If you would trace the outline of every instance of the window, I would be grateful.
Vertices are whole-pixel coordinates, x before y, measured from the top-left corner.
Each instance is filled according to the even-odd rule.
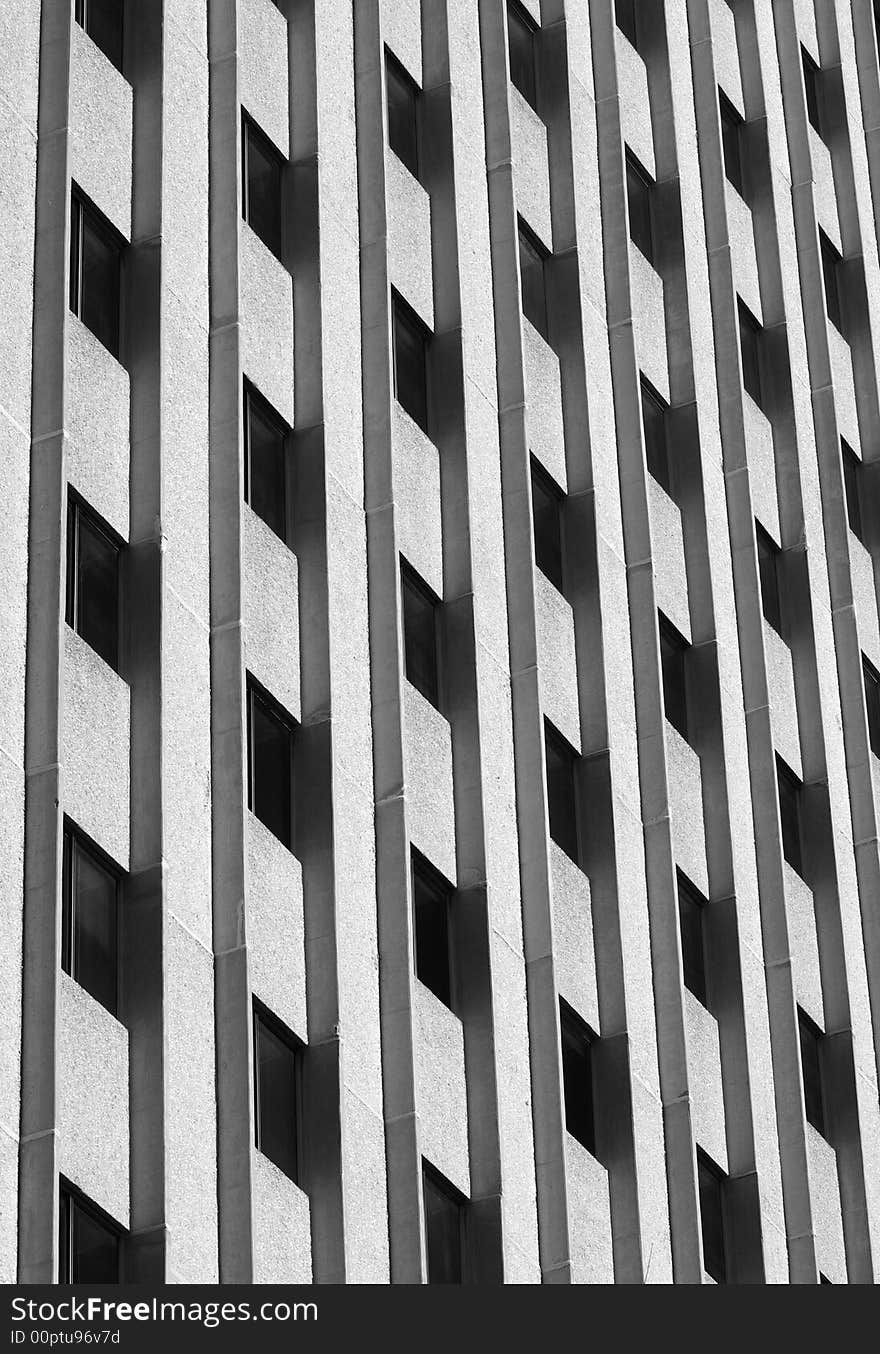
[[[821,1135],[825,1136],[826,1128],[826,1119],[824,1102],[821,1053],[823,1036],[819,1029],[800,1007],[797,1007],[801,1064],[806,1119]]]
[[[722,145],[725,173],[728,180],[745,201],[746,196],[742,144],[743,119],[728,98],[719,90],[719,99]]]
[[[683,974],[684,984],[703,1006],[708,1007],[704,931],[706,900],[684,875],[678,870],[677,875],[679,913],[681,934]]]
[[[122,551],[111,533],[85,506],[79,499],[68,493],[66,600],[66,622],[116,671],[119,666],[120,560]]]
[[[566,1130],[592,1154],[596,1154],[592,1054],[592,1047],[595,1037],[589,1029],[565,1003],[560,1002],[562,1071]]]
[[[248,689],[248,749],[249,753],[248,806],[257,818],[291,851],[293,838],[292,809],[294,738],[293,726],[285,712],[263,691],[249,680]]]
[[[447,1181],[423,1161],[423,1191],[427,1280],[428,1284],[461,1284],[463,1272],[463,1206],[460,1198]]]
[[[847,513],[850,530],[864,545],[861,485],[862,475],[862,463],[847,442],[841,438],[842,462]]]
[[[389,146],[415,178],[419,179],[419,89],[400,63],[391,53],[386,50],[386,73]]]
[[[824,232],[820,229],[819,236],[827,317],[841,335],[845,334],[843,314],[841,269],[844,260]]]
[[[93,1285],[118,1284],[122,1277],[122,1235],[120,1230],[103,1212],[77,1192],[62,1182],[60,1196],[59,1284]]]
[[[282,195],[281,191],[283,158],[268,139],[248,117],[243,117],[243,216],[252,229],[276,257],[280,257],[282,246]]]
[[[763,390],[761,352],[762,329],[758,322],[740,299],[739,304],[739,324],[743,385],[744,389],[759,408],[763,408]]]
[[[271,407],[250,385],[246,385],[244,397],[245,417],[245,499],[252,509],[281,539],[286,541],[287,537],[287,427]]]
[[[575,778],[576,753],[562,736],[545,720],[545,737],[549,830],[551,838],[574,862],[578,862],[577,802]]]
[[[820,137],[824,136],[821,111],[821,70],[806,50],[802,46],[802,60],[807,117],[809,122]]]
[[[117,1015],[118,995],[118,948],[120,876],[107,859],[69,826],[65,824],[63,841],[62,908],[62,969],[113,1015]]]
[[[725,1177],[720,1170],[702,1151],[697,1149],[698,1184],[704,1269],[719,1285],[727,1282],[725,1243],[724,1190]]]
[[[635,49],[639,50],[639,34],[637,22],[637,7],[640,0],[615,0],[615,20],[617,26]]]
[[[537,81],[535,39],[537,27],[533,20],[520,5],[508,0],[507,10],[510,80],[533,109],[537,109]]]
[[[776,760],[783,856],[787,862],[799,875],[803,876],[803,863],[801,817],[801,803],[802,783],[778,756]]]
[[[437,632],[439,601],[409,566],[401,561],[401,580],[403,599],[403,617],[405,672],[406,678],[433,705],[439,709],[439,670]]]
[[[298,1148],[299,1060],[297,1043],[287,1030],[264,1009],[255,1005],[254,1016],[255,1131],[257,1148],[294,1182],[298,1182]]]
[[[76,0],[75,11],[76,22],[80,24],[88,35],[117,69],[123,71],[123,26],[124,0]]]
[[[647,468],[652,477],[672,497],[672,484],[667,431],[667,421],[668,407],[649,383],[642,376],[641,381],[641,405],[644,433]]]
[[[782,617],[781,594],[779,579],[779,564],[781,551],[763,528],[756,523],[756,539],[761,597],[763,614],[768,624],[782,637]]]
[[[687,686],[686,675],[688,643],[664,616],[659,617],[660,648],[665,716],[686,741],[688,734]]]
[[[862,661],[869,740],[869,744],[872,752],[876,757],[880,758],[880,675],[863,655]]]
[[[653,182],[631,154],[627,153],[626,164],[627,199],[630,237],[632,241],[649,262],[654,263],[654,248],[652,214],[652,200]]]
[[[535,562],[537,566],[559,592],[563,594],[562,496],[558,488],[533,457],[531,463],[531,477]]]
[[[120,314],[122,242],[107,221],[75,191],[71,205],[70,309],[116,358],[120,355]]]
[[[544,339],[548,339],[548,316],[545,268],[548,253],[520,218],[518,229],[522,308],[524,315]]]
[[[412,850],[411,855],[416,975],[447,1007],[452,1007],[452,974],[449,927],[451,888],[418,852]]]
[[[393,374],[395,397],[414,421],[426,432],[428,428],[428,396],[427,365],[428,331],[402,299],[393,292],[392,305]]]

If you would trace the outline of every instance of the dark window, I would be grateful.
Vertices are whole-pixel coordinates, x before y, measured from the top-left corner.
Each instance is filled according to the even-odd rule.
[[[782,618],[781,593],[779,578],[780,549],[762,527],[756,523],[756,539],[762,607],[764,616],[770,626],[781,636],[783,631]]]
[[[776,761],[783,853],[785,860],[799,875],[803,876],[803,863],[801,817],[801,801],[802,783],[777,755]]]
[[[704,930],[703,926],[706,906],[706,900],[679,870],[677,877],[684,985],[704,1006],[708,1006]]]
[[[545,720],[546,769],[547,782],[549,830],[551,838],[574,862],[578,863],[577,802],[575,779],[576,753],[562,736]]]
[[[294,1182],[298,1181],[298,1110],[299,1088],[298,1083],[299,1063],[297,1046],[292,1036],[267,1012],[254,1008],[255,1127],[257,1148]]]
[[[615,0],[615,17],[616,25],[637,51],[639,47],[639,34],[637,20],[637,6],[640,0]]]
[[[268,695],[249,683],[248,690],[248,738],[249,756],[248,805],[252,812],[288,849],[292,849],[292,801],[294,738],[293,727],[284,713]]]
[[[281,190],[283,158],[267,138],[248,117],[243,118],[243,217],[262,241],[279,258],[282,245],[282,195]]]
[[[59,1284],[94,1285],[117,1284],[121,1281],[122,1241],[121,1232],[96,1207],[81,1196],[62,1185],[60,1193]]]
[[[742,144],[743,119],[730,101],[723,93],[719,92],[719,97],[722,143],[725,173],[728,180],[743,198],[746,198]]]
[[[743,383],[743,387],[758,407],[763,408],[763,389],[761,355],[761,345],[762,331],[761,326],[744,304],[739,301],[739,325]]]
[[[821,109],[821,70],[806,50],[802,46],[802,58],[807,119],[821,138],[823,135],[823,123]]]
[[[246,385],[244,398],[245,406],[245,499],[252,509],[283,541],[287,539],[286,504],[287,427],[267,402],[250,387]]]
[[[121,274],[122,246],[118,236],[104,219],[76,193],[73,194],[71,210],[70,308],[114,356],[119,357]]]
[[[874,755],[880,758],[880,675],[863,655],[863,670],[867,719],[870,748]]]
[[[507,10],[508,22],[509,63],[511,81],[532,108],[537,109],[537,83],[535,38],[537,27],[531,17],[519,5],[508,0]]]
[[[806,1119],[824,1137],[826,1130],[826,1123],[822,1071],[822,1033],[802,1009],[798,1007],[798,1020],[800,1049]]]
[[[406,678],[435,707],[439,707],[439,671],[437,631],[439,602],[411,568],[401,563],[401,582],[402,586],[405,671]]]
[[[118,948],[120,880],[118,874],[100,854],[69,828],[65,826],[63,844],[62,916],[62,968],[112,1014],[116,1015],[118,1000]]]
[[[668,406],[642,376],[641,381],[641,403],[645,442],[646,459],[648,471],[657,483],[671,496],[672,490],[671,470],[669,454],[667,418]]]
[[[463,1269],[463,1212],[461,1200],[439,1174],[423,1162],[423,1181],[427,1282],[431,1284],[461,1284]]]
[[[687,684],[686,673],[688,643],[662,615],[659,622],[659,630],[665,716],[685,740],[688,736]]]
[[[627,200],[630,238],[647,260],[653,264],[654,260],[654,248],[652,214],[652,200],[653,182],[631,154],[627,154],[626,163]]]
[[[595,1037],[569,1007],[561,1002],[560,1010],[562,1067],[566,1130],[592,1154],[596,1153],[592,1056],[592,1045]]]
[[[123,28],[124,0],[76,0],[75,15],[76,20],[117,69],[121,71],[123,66]]]
[[[697,1158],[699,1197],[704,1266],[705,1272],[719,1284],[727,1283],[725,1243],[724,1194],[724,1176],[717,1166],[698,1149]]]
[[[841,438],[842,461],[847,513],[850,530],[864,544],[861,492],[862,463],[847,442]]]
[[[419,89],[400,63],[391,53],[386,51],[386,71],[388,114],[388,130],[389,146],[415,178],[419,178]]]
[[[412,851],[412,889],[415,941],[415,965],[417,977],[448,1007],[452,1007],[452,983],[449,923],[451,888],[446,882],[417,852]]]
[[[404,301],[395,292],[392,302],[394,396],[414,421],[426,432],[428,424],[427,356],[428,332]]]
[[[548,317],[545,266],[549,254],[520,219],[518,229],[522,306],[524,315],[543,338],[548,338]]]
[[[66,622],[116,671],[119,665],[120,548],[107,529],[78,500],[69,494],[68,501],[66,603]]]
[[[531,464],[531,478],[535,558],[536,565],[561,594],[564,590],[563,585],[562,509],[562,495],[554,483],[532,457]]]
[[[819,1277],[819,1284],[831,1284],[832,1282],[827,1276],[820,1272]]]
[[[843,259],[824,232],[820,230],[819,236],[827,315],[829,320],[841,334],[845,334],[842,300],[841,271]]]

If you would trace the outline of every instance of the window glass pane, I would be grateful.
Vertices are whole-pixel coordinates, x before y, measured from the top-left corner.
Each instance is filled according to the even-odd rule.
[[[67,847],[70,854],[70,866],[68,875],[70,895],[65,900],[65,931],[68,938],[64,958],[64,967],[73,979],[114,1015],[117,1007],[118,949],[118,879],[79,840],[69,836]]]
[[[671,478],[667,437],[666,408],[643,381],[641,387],[641,399],[647,468],[649,472],[655,480],[671,497]]]
[[[292,815],[291,791],[293,742],[291,731],[256,692],[251,691],[251,807],[256,817],[290,849],[292,841],[291,819]]]
[[[880,676],[870,664],[863,657],[863,667],[869,742],[871,750],[875,756],[880,757]]]
[[[566,1128],[591,1154],[595,1155],[595,1134],[591,1047],[590,1038],[572,1015],[563,1008],[561,1012],[562,1066]]]
[[[284,430],[258,398],[249,390],[246,399],[247,433],[247,500],[252,509],[282,540],[286,540],[286,439]]]
[[[741,136],[742,120],[738,113],[723,94],[720,94],[720,105],[722,141],[725,173],[728,180],[737,190],[743,198],[745,198],[742,155],[741,150]]]
[[[760,353],[760,327],[745,307],[740,302],[739,311],[739,322],[743,385],[745,390],[758,406],[762,408],[762,383]]]
[[[449,932],[449,891],[443,888],[433,871],[423,862],[414,858],[412,872],[416,967],[417,976],[445,1005],[452,1007]]]
[[[114,669],[118,667],[119,629],[119,549],[79,507],[74,506],[75,590],[75,628],[82,638]]]
[[[537,100],[534,39],[535,30],[534,26],[516,4],[508,4],[508,32],[510,77],[512,82],[530,105],[535,108]]]
[[[60,1259],[60,1282],[76,1284],[118,1284],[120,1277],[120,1236],[78,1200],[64,1191],[61,1200],[62,1240]]]
[[[630,42],[633,47],[638,49],[638,36],[636,12],[638,0],[615,0],[615,17],[617,26]]]
[[[297,1147],[296,1052],[261,1017],[255,1016],[257,1096],[257,1147],[292,1180],[297,1180]]]
[[[519,256],[521,279],[523,313],[536,330],[546,339],[548,334],[548,322],[544,265],[545,255],[520,225],[519,234]]]
[[[718,1283],[726,1283],[726,1267],[724,1233],[723,1192],[723,1181],[700,1153],[698,1159],[698,1177],[701,1225],[705,1271]]]
[[[436,605],[433,599],[409,570],[403,570],[402,577],[405,664],[405,673],[408,681],[414,686],[434,705],[438,705],[438,676],[436,622]]]
[[[777,770],[783,855],[788,864],[799,874],[803,874],[801,827],[800,826],[800,783],[789,769],[777,757]]]
[[[703,926],[705,904],[694,888],[679,873],[678,880],[678,893],[684,984],[703,1005],[707,1005],[706,971]]]
[[[651,212],[651,187],[644,172],[628,156],[626,165],[629,230],[632,241],[648,261],[653,263],[654,257]]]
[[[686,740],[688,733],[686,676],[686,643],[665,620],[661,620],[659,629],[664,703],[666,718]]]
[[[825,234],[819,231],[827,314],[830,321],[841,334],[844,332],[841,301],[839,268],[842,261],[840,256]]]
[[[820,1045],[821,1034],[799,1008],[798,1013],[800,1048],[806,1119],[821,1134],[825,1134],[825,1119],[821,1076]]]
[[[558,590],[563,593],[563,573],[561,507],[560,497],[546,475],[532,462],[532,489],[535,559],[536,565]]]
[[[395,300],[393,312],[394,375],[394,389],[395,397],[410,416],[423,430],[427,431],[427,385],[426,338],[419,325],[407,315],[401,303]]]
[[[433,1173],[424,1170],[423,1178],[428,1284],[460,1284],[462,1280],[461,1208],[457,1200],[435,1180]]]
[[[117,244],[90,211],[77,202],[73,208],[77,218],[77,228],[73,235],[74,246],[79,251],[72,261],[72,270],[76,270],[76,278],[72,278],[72,292],[75,296],[75,311],[83,322],[115,357],[119,354],[120,251]]]
[[[842,457],[847,513],[849,526],[854,535],[864,543],[861,503],[861,463],[847,443],[842,439]]]
[[[417,89],[413,82],[395,59],[389,55],[386,59],[389,146],[414,176],[418,179],[419,163],[417,108]]]
[[[766,620],[778,634],[782,635],[782,621],[778,571],[779,549],[763,529],[756,525],[756,536],[761,594],[763,613]]]
[[[247,122],[244,129],[246,170],[246,206],[245,217],[252,229],[277,257],[281,251],[281,160],[266,138]]]
[[[124,0],[83,0],[78,18],[93,41],[104,53],[117,69],[122,70],[123,62],[123,22]]]
[[[551,837],[570,858],[577,863],[578,855],[575,782],[574,777],[574,752],[564,740],[545,722],[545,734],[549,829]]]
[[[820,103],[820,70],[809,54],[802,47],[802,57],[806,106],[808,120],[818,134],[822,137],[822,125]]]

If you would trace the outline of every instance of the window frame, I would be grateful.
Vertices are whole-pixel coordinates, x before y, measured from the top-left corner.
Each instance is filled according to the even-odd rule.
[[[421,110],[420,106],[421,90],[419,86],[393,51],[386,44],[385,48],[386,110],[389,148],[417,182],[421,182],[422,161]],[[401,154],[400,143],[395,145],[392,139],[391,97],[390,93],[392,77],[406,94],[410,104],[413,142],[413,153],[411,159],[408,154]]]
[[[547,265],[552,255],[540,239],[519,214],[517,220],[517,240],[520,277],[520,298],[522,314],[546,343],[550,344],[550,309],[547,284]],[[539,266],[541,286],[539,313],[529,304],[527,309],[527,297],[526,274],[523,264],[524,256],[531,259]],[[536,277],[538,272],[537,266],[534,270],[530,269],[529,276]],[[527,292],[531,296],[531,287]]]
[[[285,254],[286,228],[284,205],[284,170],[289,162],[249,112],[242,106],[241,113],[241,217],[254,234],[275,258],[283,263]],[[250,219],[249,153],[252,140],[268,160],[272,162],[277,173],[277,207],[275,214],[274,228],[277,232],[277,239],[267,240]]]
[[[672,463],[669,452],[668,419],[671,408],[640,370],[640,401],[646,465],[648,472],[670,498],[674,501]],[[652,459],[656,463],[656,458],[652,454],[653,439],[648,438],[648,421],[645,416],[646,407],[653,407],[659,416],[662,430],[662,456],[663,464],[660,468],[662,472],[662,478],[656,474],[652,468]]]
[[[392,383],[392,391],[394,398],[407,415],[426,435],[430,438],[431,414],[431,388],[429,355],[433,334],[399,292],[391,288]],[[419,413],[415,412],[401,399],[399,376],[398,345],[398,328],[403,328],[416,340],[421,356],[421,366],[419,400]]]
[[[719,1284],[728,1284],[729,1266],[727,1228],[727,1215],[726,1184],[729,1177],[699,1146],[696,1148],[698,1197],[700,1217],[700,1229],[704,1271]],[[713,1186],[717,1193],[720,1233],[720,1269],[713,1273],[712,1265],[714,1257],[709,1254],[706,1244],[707,1221],[705,1216],[703,1179],[713,1180]]]
[[[91,0],[75,0],[74,19],[84,32],[112,65],[124,76],[125,72],[125,39],[126,35],[125,8],[124,0],[119,0],[118,9],[119,13],[118,60],[101,44],[96,40],[89,26],[89,19],[91,8]]]
[[[743,392],[748,395],[759,409],[764,413],[765,383],[762,344],[764,331],[763,327],[742,299],[738,297],[738,312],[739,346]],[[747,361],[747,350],[746,335],[748,335],[749,359]]]
[[[467,1200],[443,1174],[426,1159],[422,1156],[422,1234],[425,1262],[425,1284],[437,1283],[441,1281],[431,1280],[427,1206],[425,1183],[428,1182],[433,1189],[455,1206],[457,1212],[458,1230],[458,1279],[451,1282],[461,1286],[467,1282],[466,1217]]]
[[[258,1151],[299,1188],[303,1190],[304,1166],[303,1103],[303,1058],[305,1046],[281,1019],[257,998],[252,997],[253,1108],[254,1112],[254,1145]],[[265,1151],[261,1143],[261,1127],[259,1031],[261,1025],[289,1051],[293,1060],[294,1105],[293,1144],[292,1149],[294,1168],[293,1175]]]
[[[654,192],[656,182],[640,162],[631,150],[627,147],[625,153],[625,176],[628,236],[631,243],[635,246],[650,265],[657,271],[657,243],[654,216]],[[645,227],[647,233],[644,241],[636,237],[633,224],[636,217],[632,209],[633,203],[633,195],[630,188],[633,183],[637,183],[642,197],[643,211],[639,212],[638,219]],[[641,227],[637,232],[641,238]]]
[[[681,869],[676,869],[676,885],[682,959],[682,983],[692,995],[706,1010],[711,1012],[710,998],[709,967],[705,932],[706,910],[709,905],[708,901]],[[692,911],[692,915],[698,919],[698,932],[697,939],[699,971],[695,976],[691,961],[692,947],[685,943],[685,910],[682,899],[686,899]]]
[[[662,695],[664,716],[685,742],[689,742],[690,725],[689,710],[688,655],[691,645],[664,613],[658,611],[658,637],[660,649]],[[665,652],[675,655],[680,672],[675,691],[670,691],[671,683],[667,683],[668,666],[664,654],[664,642],[666,647]],[[670,694],[675,698],[670,700]]]
[[[125,1239],[128,1233],[98,1205],[74,1185],[63,1174],[58,1179],[59,1199],[59,1236],[58,1285],[74,1286],[76,1282],[73,1276],[74,1253],[73,1248],[73,1206],[79,1209],[116,1239],[117,1267],[117,1283],[123,1283],[125,1266]]]
[[[117,674],[122,675],[124,568],[126,544],[110,526],[72,486],[67,485],[67,518],[65,594],[65,623]],[[112,661],[86,639],[79,627],[81,595],[79,576],[81,522],[83,518],[93,533],[102,538],[113,549],[116,560],[115,586],[116,592],[115,639],[115,654]]]
[[[410,844],[410,882],[412,905],[413,947],[413,968],[416,978],[426,987],[450,1010],[454,1012],[456,1008],[456,971],[453,938],[452,913],[455,888],[427,859],[423,854]],[[444,913],[445,952],[445,983],[439,984],[445,988],[445,995],[437,991],[436,985],[426,980],[419,963],[419,941],[418,908],[416,894],[417,881],[438,896]]]
[[[847,337],[844,309],[844,301],[841,271],[844,262],[843,257],[825,232],[819,227],[819,248],[822,273],[824,302],[827,319],[845,341]]]
[[[60,955],[62,971],[115,1019],[121,1021],[123,990],[123,969],[122,960],[124,939],[123,932],[124,923],[123,894],[124,872],[100,846],[65,815],[62,824],[61,948]],[[75,946],[76,922],[74,860],[75,852],[81,852],[89,858],[114,881],[115,903],[115,952],[113,968],[113,1005],[109,1006],[86,986],[75,971]]]
[[[444,705],[441,621],[442,601],[402,554],[399,559],[401,617],[403,636],[403,674],[406,681],[415,688],[430,705],[441,713]],[[432,618],[432,644],[430,689],[426,690],[411,675],[407,656],[409,651],[406,601],[407,590],[430,605]]]
[[[863,472],[863,463],[846,440],[840,438],[845,505],[849,529],[864,546],[864,520],[861,477]]]
[[[803,783],[777,752],[776,759],[777,795],[780,819],[780,841],[783,859],[800,878],[805,880],[803,810],[802,799]],[[786,813],[783,802],[783,784],[792,796],[790,803],[794,810],[794,829],[796,833],[796,842],[792,843],[791,832],[791,821]],[[792,860],[788,853],[788,846],[793,844],[797,861]]]
[[[532,500],[532,531],[535,566],[560,594],[565,598],[565,526],[563,508],[566,496],[535,456],[530,454],[530,484]],[[555,556],[548,569],[543,566],[548,563],[546,548],[543,544],[539,550],[538,515],[535,509],[535,492],[536,486],[555,510],[555,539],[550,553]],[[558,568],[555,557],[558,548]]]
[[[545,772],[547,784],[547,820],[548,836],[568,857],[579,869],[581,857],[581,838],[579,794],[577,771],[579,755],[562,733],[544,716]],[[573,842],[574,854],[553,833],[552,829],[550,759],[551,749],[564,757],[570,786],[571,815],[573,822]]]
[[[641,55],[640,48],[640,36],[638,18],[638,0],[615,0],[614,11],[614,19],[615,25],[629,42],[633,49]]]
[[[538,113],[540,93],[538,64],[537,39],[541,30],[531,14],[516,0],[507,0],[508,60],[508,78],[518,92],[534,111]],[[527,35],[530,46],[530,76],[526,89],[514,78],[513,59],[514,44],[511,39],[511,31],[514,24],[518,25],[521,33]]]
[[[797,1011],[803,1106],[806,1121],[827,1141],[828,1121],[828,1107],[825,1087],[823,1047],[824,1033],[799,1004]],[[808,1068],[805,1053],[807,1046],[810,1050],[810,1065]]]
[[[72,181],[70,187],[70,247],[69,251],[68,308],[120,365],[124,365],[123,343],[125,310],[125,259],[128,242],[76,182]],[[112,345],[107,343],[83,317],[83,222],[87,222],[94,234],[112,249],[116,263],[116,311]]]
[[[246,675],[246,726],[247,748],[247,808],[263,825],[291,854],[295,854],[295,759],[298,727],[295,720],[259,681],[248,671]],[[255,747],[253,709],[255,700],[259,702],[273,719],[286,730],[288,737],[289,771],[289,838],[286,842],[257,813],[255,807]]]
[[[559,1002],[560,1036],[560,1061],[562,1072],[563,1114],[565,1131],[577,1141],[595,1160],[600,1160],[597,1149],[596,1102],[596,1074],[594,1054],[598,1036],[572,1006],[560,997]],[[587,1070],[588,1100],[585,1111],[589,1122],[585,1136],[588,1140],[573,1130],[571,1123],[575,1116],[570,1097],[570,1083],[566,1075],[566,1046],[575,1046]]]
[[[748,202],[745,168],[742,143],[743,131],[746,125],[745,119],[720,86],[718,91],[722,149],[722,157],[725,177],[744,202]],[[735,162],[732,166],[729,151],[733,154]]]
[[[243,452],[244,500],[254,513],[285,545],[289,545],[291,530],[290,516],[291,468],[289,464],[291,430],[288,424],[248,378],[243,379]],[[253,505],[251,439],[250,415],[252,407],[265,423],[275,428],[279,434],[282,442],[281,465],[282,486],[281,503],[282,530],[278,531]]]
[[[759,593],[763,618],[779,637],[785,641],[785,627],[782,589],[779,574],[781,558],[783,552],[763,526],[756,519],[755,524]]]
[[[863,683],[867,725],[869,750],[871,754],[880,759],[880,673],[862,652]]]
[[[824,121],[822,107],[822,69],[801,43],[802,74],[807,121],[819,137],[824,143]]]

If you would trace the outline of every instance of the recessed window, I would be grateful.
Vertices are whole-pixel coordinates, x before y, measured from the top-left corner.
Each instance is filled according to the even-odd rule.
[[[406,678],[434,707],[439,707],[439,673],[438,640],[439,600],[408,565],[401,561],[405,672]]]
[[[93,1285],[118,1284],[122,1279],[122,1232],[100,1209],[68,1186],[62,1184],[60,1191],[59,1284]]]
[[[845,335],[842,298],[842,273],[843,259],[825,233],[820,228],[819,237],[827,315],[829,320],[841,334]]]
[[[510,80],[533,109],[537,109],[537,83],[536,40],[537,26],[529,14],[514,0],[508,0],[507,8]]]
[[[116,358],[120,355],[120,314],[122,243],[118,235],[100,214],[75,191],[71,203],[70,309]]]
[[[268,139],[249,117],[243,116],[243,216],[254,232],[278,258],[282,254],[282,170],[284,159]]]
[[[802,877],[804,873],[803,854],[803,838],[801,818],[801,808],[803,785],[787,765],[777,756],[776,763],[783,855],[788,864]]]
[[[68,494],[66,599],[66,622],[116,671],[119,666],[120,574],[121,549],[111,532],[79,499]]]
[[[419,179],[419,89],[399,61],[386,48],[386,73],[389,146],[415,178]]]
[[[545,719],[545,744],[549,829],[552,840],[577,864],[579,858],[577,822],[577,801],[575,773],[577,754],[567,741]]]
[[[762,609],[764,617],[770,626],[781,636],[783,631],[781,596],[779,573],[781,551],[766,531],[756,522],[756,541]]]
[[[725,1207],[724,1194],[725,1178],[723,1172],[698,1148],[697,1157],[700,1214],[704,1270],[718,1284],[726,1284],[727,1272],[725,1238]]]
[[[738,308],[743,385],[744,389],[759,408],[763,408],[763,384],[761,354],[763,328],[740,299]]]
[[[282,540],[287,540],[287,450],[289,429],[268,403],[250,385],[246,385],[244,396],[245,424],[245,499],[252,509]]]
[[[615,0],[615,17],[616,25],[635,49],[639,50],[639,34],[637,12],[637,6],[640,0]]]
[[[668,407],[651,385],[642,376],[641,381],[641,404],[647,467],[651,477],[672,497],[672,480],[668,441],[668,427],[667,423]]]
[[[118,955],[120,874],[101,853],[66,824],[63,839],[62,911],[62,969],[113,1015],[117,1013],[119,960]]]
[[[254,1019],[255,1130],[257,1148],[294,1182],[298,1182],[299,1047],[293,1036],[263,1008],[254,1006]]]
[[[538,568],[559,592],[563,594],[562,493],[540,465],[532,457],[531,462],[531,477],[535,562]]]
[[[819,136],[823,138],[823,126],[821,96],[821,69],[806,50],[802,47],[802,61],[807,119]]]
[[[561,1048],[566,1131],[595,1156],[596,1150],[592,1048],[595,1036],[565,1003],[560,1002]]]
[[[705,910],[707,906],[706,900],[684,875],[678,870],[677,879],[684,984],[703,1006],[708,1007],[704,929]]]
[[[523,314],[544,339],[548,339],[548,312],[545,267],[549,254],[520,218],[518,226],[519,258],[521,281],[521,294]]]
[[[255,815],[288,849],[292,850],[293,832],[293,778],[294,734],[292,721],[270,696],[250,681],[248,687],[248,807]]]
[[[424,431],[428,431],[428,390],[427,369],[428,331],[415,314],[397,294],[393,292],[392,303],[393,374],[395,397],[408,414]]]
[[[688,642],[662,615],[659,619],[659,631],[664,707],[666,718],[684,739],[688,739],[687,664]]]
[[[423,1190],[427,1280],[428,1284],[444,1284],[461,1285],[463,1276],[463,1202],[451,1185],[436,1171],[423,1162]]]
[[[722,143],[725,173],[728,180],[744,200],[746,199],[743,150],[742,143],[744,120],[727,97],[719,90],[719,102]]]
[[[824,1137],[826,1131],[826,1120],[822,1070],[822,1048],[823,1034],[802,1009],[798,1007],[798,1024],[805,1111],[807,1121]]]
[[[847,513],[850,530],[864,545],[862,502],[862,481],[863,467],[860,459],[846,441],[841,439],[842,462]]]
[[[880,758],[880,675],[863,655],[862,661],[869,740],[869,744],[872,752],[876,757]]]
[[[632,155],[627,152],[626,161],[626,174],[629,232],[631,240],[649,262],[654,263],[654,239],[652,213],[652,197],[654,182]]]
[[[123,0],[76,0],[75,9],[75,18],[92,40],[118,70],[123,71],[123,25],[124,5]]]
[[[415,964],[417,977],[427,987],[448,1007],[452,1007],[452,972],[450,942],[450,912],[452,888],[417,851],[411,851],[413,913],[415,946]]]

